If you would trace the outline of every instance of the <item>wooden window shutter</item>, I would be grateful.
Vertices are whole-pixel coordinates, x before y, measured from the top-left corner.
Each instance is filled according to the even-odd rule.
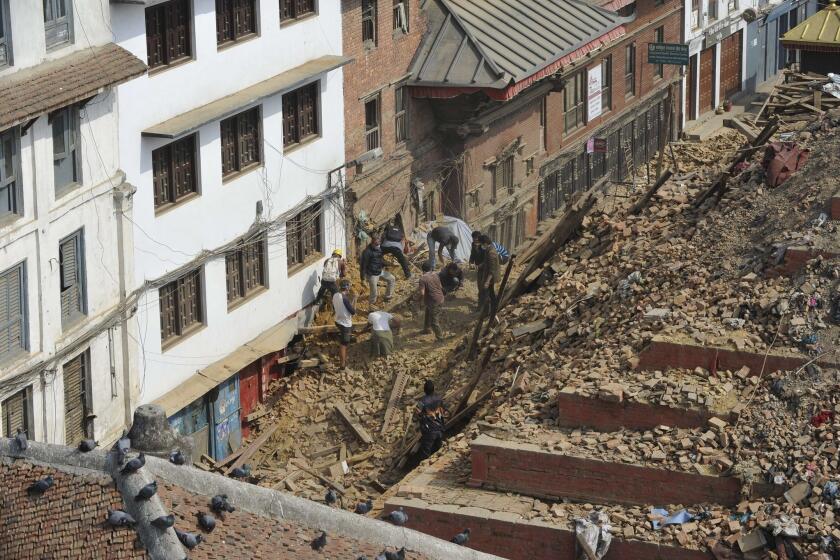
[[[4,435],[9,438],[14,437],[18,428],[25,430],[30,438],[34,436],[30,431],[28,419],[28,399],[27,390],[25,389],[16,393],[1,403],[4,421]]]
[[[295,0],[281,0],[280,7],[280,15],[281,19],[289,19],[295,17],[294,10]]]
[[[259,147],[259,108],[255,108],[237,116],[238,134],[239,164],[237,169],[241,169],[260,160]]]
[[[191,324],[190,319],[192,312],[192,308],[190,304],[191,293],[191,284],[189,281],[190,275],[187,276],[177,281],[178,324],[178,334],[182,334],[185,329]]]
[[[236,37],[238,38],[256,32],[255,17],[254,0],[233,0],[235,12]]]
[[[19,266],[0,276],[0,356],[11,353],[24,347],[23,330],[23,280],[22,267]]]
[[[159,206],[169,202],[175,201],[171,195],[170,183],[171,179],[170,175],[171,165],[171,150],[169,146],[153,151],[153,172],[154,200],[155,206]]]
[[[300,116],[299,121],[301,139],[318,133],[316,110],[317,81],[316,83],[301,89],[299,95]]]
[[[69,319],[77,313],[82,311],[80,277],[80,238],[77,234],[62,243],[59,248],[61,311],[62,320]]]
[[[160,288],[159,293],[160,316],[161,328],[161,337],[164,341],[178,334],[178,329],[176,321],[177,317],[177,283],[173,282]]]
[[[74,446],[87,436],[87,425],[86,370],[86,355],[83,353],[65,364],[63,368],[64,390],[65,436],[65,444]]]
[[[297,94],[293,92],[283,96],[282,100],[283,122],[283,126],[284,146],[298,142],[297,129]]]
[[[188,0],[178,0],[173,3],[174,15],[174,23],[176,44],[175,49],[175,58],[179,58],[190,55],[191,51],[190,37],[191,17]]]
[[[239,269],[239,257],[237,251],[229,254],[225,256],[226,269],[227,291],[227,298],[228,302],[235,301],[241,297],[241,293]]]
[[[217,35],[217,43],[222,43],[233,38],[231,15],[229,8],[229,4],[230,0],[216,0],[216,13]]]
[[[163,7],[157,5],[156,7],[148,8],[145,13],[146,20],[147,59],[149,67],[155,67],[165,63],[164,59],[163,44]]]
[[[195,182],[194,166],[195,152],[195,137],[191,136],[175,143],[172,147],[174,195],[174,201],[189,193],[196,191]]]
[[[236,170],[236,141],[235,118],[232,118],[221,121],[221,134],[222,156],[222,168],[223,174],[230,174]]]

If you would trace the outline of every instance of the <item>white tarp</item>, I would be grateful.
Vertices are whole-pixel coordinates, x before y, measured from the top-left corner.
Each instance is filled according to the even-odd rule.
[[[422,224],[415,229],[412,235],[412,239],[418,248],[426,244],[426,239],[427,233],[436,227],[441,226],[447,227],[458,236],[459,242],[455,252],[455,258],[457,262],[462,263],[467,262],[470,256],[472,240],[472,230],[468,224],[462,220],[454,217],[445,216],[435,221],[429,222]],[[444,249],[444,258],[449,256],[448,251]]]

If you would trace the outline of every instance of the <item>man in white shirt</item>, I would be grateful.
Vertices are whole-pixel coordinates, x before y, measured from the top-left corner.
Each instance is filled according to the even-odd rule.
[[[340,290],[333,295],[333,305],[335,313],[335,322],[338,329],[340,369],[346,369],[347,363],[347,348],[352,338],[352,334],[353,326],[352,317],[355,313],[356,295],[350,295],[350,281],[345,279],[340,282],[339,286]]]
[[[372,328],[371,347],[371,357],[388,356],[393,352],[394,348],[392,329],[398,330],[400,326],[399,319],[390,313],[383,311],[373,311],[368,316],[368,321]]]

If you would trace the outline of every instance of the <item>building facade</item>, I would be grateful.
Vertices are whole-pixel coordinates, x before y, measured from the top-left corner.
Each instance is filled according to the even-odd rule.
[[[108,0],[51,0],[43,2],[3,2],[0,6],[0,434],[8,436],[23,428],[31,439],[73,445],[85,438],[113,439],[130,418],[135,382],[130,365],[133,356],[130,339],[136,334],[127,319],[125,295],[132,268],[131,254],[124,249],[131,245],[132,190],[119,166],[117,85],[145,72],[145,63],[111,41]]]
[[[313,300],[323,257],[344,246],[342,201],[330,178],[345,163],[342,67],[350,60],[341,54],[341,14],[339,2],[240,0],[112,1],[112,26],[118,43],[149,65],[149,73],[119,87],[118,98],[122,113],[119,141],[122,165],[129,180],[136,188],[133,221],[135,272],[132,286],[140,292],[137,303],[139,403],[160,403],[182,433],[195,434],[198,451],[220,458],[239,445],[241,412],[239,370],[272,351],[284,348],[294,332],[294,314]]]

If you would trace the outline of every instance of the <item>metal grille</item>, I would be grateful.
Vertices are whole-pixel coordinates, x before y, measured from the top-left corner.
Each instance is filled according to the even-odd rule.
[[[191,34],[191,14],[189,0],[172,0],[146,9],[145,14],[146,24],[147,60],[149,68],[154,68],[171,64],[192,55]]]
[[[221,136],[222,166],[223,176],[228,176],[242,171],[251,166],[258,164],[261,160],[261,138],[260,107],[256,107],[221,121]]]
[[[197,183],[195,173],[195,136],[193,135],[152,151],[154,195],[156,208],[177,202],[184,197],[197,191]],[[224,125],[221,132],[224,136]]]
[[[83,353],[63,365],[65,432],[65,445],[77,445],[81,440],[91,436],[90,423],[90,398],[88,394],[88,365],[89,359],[87,353]]]
[[[29,391],[27,388],[16,393],[2,402],[1,406],[3,417],[3,428],[5,437],[10,438],[14,436],[19,428],[24,429],[29,437],[33,437],[30,424],[30,411],[31,405]]]
[[[5,272],[0,275],[0,361],[25,349],[24,320],[23,282],[24,272],[23,263]]]
[[[548,219],[565,203],[562,196],[559,171],[555,171],[545,177],[539,188],[539,202],[538,215],[540,221]]]

